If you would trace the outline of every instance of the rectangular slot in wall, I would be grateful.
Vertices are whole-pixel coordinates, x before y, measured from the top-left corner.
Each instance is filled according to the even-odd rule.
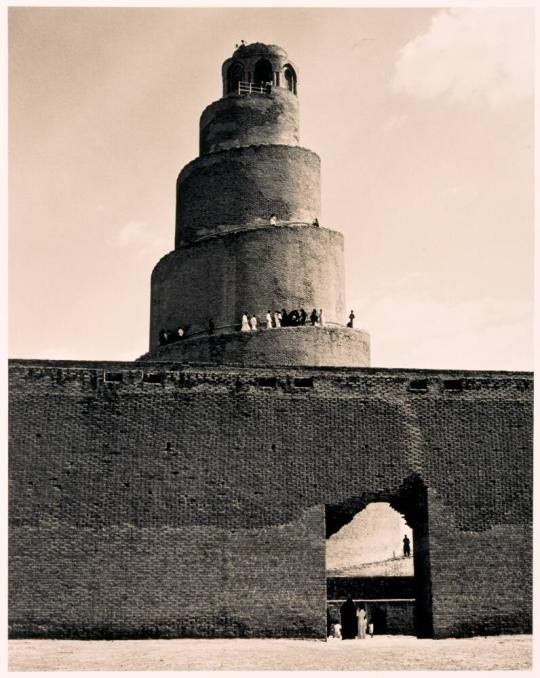
[[[409,390],[411,391],[426,392],[428,389],[428,380],[424,378],[425,379],[414,379],[409,382]]]
[[[105,371],[104,374],[104,381],[107,382],[114,382],[118,383],[123,381],[123,373],[121,372],[111,372]]]
[[[277,386],[277,379],[274,375],[274,377],[259,377],[257,380],[257,385],[260,387],[272,388],[276,388]]]
[[[459,392],[463,390],[463,379],[449,379],[443,381],[443,389],[450,391]]]
[[[314,382],[313,377],[304,377],[300,378],[300,377],[294,379],[294,386],[300,388],[313,388],[314,384]]]
[[[143,382],[148,383],[157,384],[159,384],[163,383],[163,373],[143,373]]]

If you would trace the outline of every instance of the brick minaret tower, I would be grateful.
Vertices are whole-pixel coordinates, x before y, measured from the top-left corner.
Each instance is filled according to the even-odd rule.
[[[298,145],[298,70],[279,46],[255,43],[239,47],[222,66],[223,97],[203,110],[200,122],[200,156],[184,167],[177,180],[177,199],[175,249],[157,263],[151,278],[150,352],[142,358],[162,361],[228,363],[246,365],[282,365],[369,366],[369,336],[361,330],[345,328],[349,310],[344,305],[343,235],[325,227],[320,215],[320,159],[315,153]],[[307,325],[266,329],[266,313],[285,308],[289,312],[293,309],[323,309],[324,325],[312,327],[308,318]],[[181,326],[185,332],[183,339],[160,347],[159,335],[162,328],[175,332]],[[239,331],[242,313],[257,316],[259,330],[248,333]],[[216,326],[213,335],[208,333],[209,319]],[[312,224],[317,217],[322,227]]]

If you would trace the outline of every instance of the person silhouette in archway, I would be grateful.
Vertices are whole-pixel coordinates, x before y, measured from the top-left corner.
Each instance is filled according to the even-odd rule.
[[[406,557],[410,557],[411,553],[410,546],[410,541],[407,535],[405,535],[403,539],[403,555]]]

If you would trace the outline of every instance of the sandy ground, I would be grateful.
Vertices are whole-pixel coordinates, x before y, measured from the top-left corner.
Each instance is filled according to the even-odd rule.
[[[182,670],[442,670],[486,670],[531,669],[532,655],[532,636],[522,635],[467,639],[421,640],[406,636],[379,636],[372,639],[347,641],[335,640],[328,641],[233,639],[200,640],[196,639],[116,641],[9,640],[9,671],[62,671],[85,670],[91,671]]]

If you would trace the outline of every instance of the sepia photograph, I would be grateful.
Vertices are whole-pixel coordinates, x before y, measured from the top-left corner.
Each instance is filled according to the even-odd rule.
[[[367,7],[227,6],[9,6],[7,14],[8,304],[8,671],[468,671],[532,669],[534,201],[534,7],[528,6]]]

